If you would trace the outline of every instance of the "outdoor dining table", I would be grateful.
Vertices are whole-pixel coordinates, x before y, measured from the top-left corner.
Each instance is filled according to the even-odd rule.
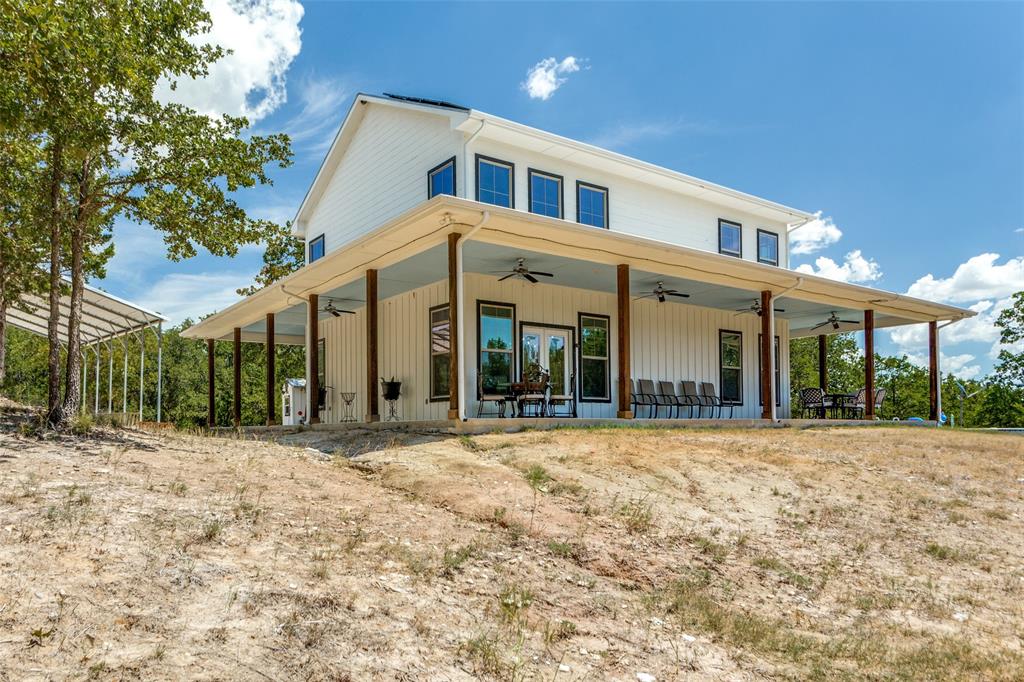
[[[827,411],[831,414],[831,418],[838,418],[841,409],[849,402],[856,399],[857,393],[827,393],[824,397],[824,405],[823,412]]]
[[[511,404],[512,414],[512,418],[524,416],[521,411],[521,407],[519,404],[520,397],[530,392],[530,389],[539,389],[541,382],[533,382],[520,381],[508,383],[506,391],[506,402]],[[543,405],[540,411],[541,417],[543,414]]]

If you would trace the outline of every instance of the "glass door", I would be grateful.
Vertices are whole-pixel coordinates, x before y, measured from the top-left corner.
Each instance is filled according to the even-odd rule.
[[[550,372],[550,387],[552,395],[564,395],[568,393],[571,373],[572,355],[571,330],[553,327],[525,326],[522,333],[522,345],[521,365],[523,376],[529,376],[535,367]]]

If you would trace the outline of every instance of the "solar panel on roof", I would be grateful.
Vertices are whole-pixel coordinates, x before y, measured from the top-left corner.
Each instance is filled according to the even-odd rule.
[[[471,111],[468,107],[441,100],[437,100],[389,93],[384,93],[384,96],[396,100],[419,104],[422,104],[447,108],[463,111]]]

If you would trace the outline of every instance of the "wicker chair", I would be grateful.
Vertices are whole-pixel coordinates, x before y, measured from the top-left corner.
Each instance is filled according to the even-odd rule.
[[[887,392],[885,388],[881,388],[876,390],[875,395],[875,415],[878,415],[882,407]]]
[[[825,397],[822,389],[816,387],[802,388],[799,393],[801,412],[802,418],[808,418],[809,413],[812,418],[825,418]]]
[[[843,417],[847,419],[857,419],[862,418],[866,406],[867,392],[864,388],[858,390],[855,396],[845,399],[840,403],[839,408]]]

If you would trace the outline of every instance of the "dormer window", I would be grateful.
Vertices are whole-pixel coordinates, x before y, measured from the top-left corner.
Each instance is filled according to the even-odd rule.
[[[609,224],[608,189],[606,188],[582,182],[577,182],[577,223],[602,228],[608,228]]]
[[[483,156],[477,154],[476,159],[477,163],[476,184],[477,200],[483,203],[512,208],[514,201],[514,187],[513,182],[514,164]]]
[[[308,263],[312,263],[325,255],[325,250],[324,235],[322,234],[310,241],[308,245]]]
[[[766,230],[758,229],[757,234],[758,262],[775,266],[779,265],[778,246],[778,234]]]
[[[529,204],[531,213],[557,218],[563,218],[562,199],[562,193],[563,177],[529,169]]]
[[[742,226],[738,223],[720,219],[719,222],[719,252],[723,254],[742,258]]]
[[[450,195],[455,196],[456,192],[455,177],[455,168],[456,158],[452,157],[428,172],[428,199],[438,195]]]

